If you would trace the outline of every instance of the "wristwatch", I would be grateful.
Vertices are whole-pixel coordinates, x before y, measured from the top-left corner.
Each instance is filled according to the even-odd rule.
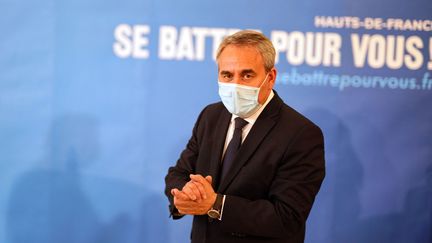
[[[220,219],[221,215],[222,203],[223,199],[223,195],[219,194],[217,194],[216,200],[212,207],[207,213],[207,214],[210,218],[219,219]]]

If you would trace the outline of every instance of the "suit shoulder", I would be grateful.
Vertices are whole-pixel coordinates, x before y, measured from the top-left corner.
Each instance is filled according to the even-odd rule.
[[[295,109],[284,103],[282,106],[281,111],[281,118],[283,122],[286,122],[291,124],[295,124],[298,128],[302,128],[306,127],[315,128],[321,131],[321,130],[317,124],[316,124],[304,115]]]
[[[202,111],[201,110],[201,115],[204,116],[217,116],[226,109],[223,104],[222,102],[215,102],[217,103],[212,103],[204,107]]]
[[[208,104],[204,109],[204,110],[213,111],[219,111],[224,108],[224,107],[222,102],[216,102],[214,103]]]
[[[199,115],[196,120],[195,127],[206,124],[212,124],[217,121],[220,116],[226,112],[228,112],[221,102],[216,102],[218,103],[213,103],[206,106],[202,109]]]

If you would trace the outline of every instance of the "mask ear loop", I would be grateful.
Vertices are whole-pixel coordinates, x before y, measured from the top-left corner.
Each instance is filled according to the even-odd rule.
[[[259,88],[260,92],[262,87],[265,83],[266,81],[267,83],[267,79],[269,74],[268,72],[264,80],[261,84]]]
[[[264,80],[260,86],[259,88],[261,91],[262,86],[266,83],[269,73],[269,71],[266,75],[265,79]]]

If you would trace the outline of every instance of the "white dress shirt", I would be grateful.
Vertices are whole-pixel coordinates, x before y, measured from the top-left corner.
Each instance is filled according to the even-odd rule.
[[[266,102],[253,114],[247,118],[242,118],[248,122],[248,124],[243,127],[242,132],[242,143],[246,138],[257,119],[267,105],[274,96],[274,94],[273,89],[267,98]],[[229,143],[233,136],[235,126],[235,122],[234,119],[238,117],[237,115],[233,114],[232,115],[231,120],[226,136],[222,159],[224,155]],[[223,211],[226,197],[226,195],[223,195],[221,211],[219,220],[222,220]]]

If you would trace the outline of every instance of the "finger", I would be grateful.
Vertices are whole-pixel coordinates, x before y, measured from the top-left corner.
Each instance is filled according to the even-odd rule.
[[[194,182],[190,181],[183,187],[182,191],[183,190],[186,194],[187,193],[190,198],[195,201],[200,201],[202,200],[202,196],[199,190],[195,184]]]
[[[206,192],[207,198],[209,195],[209,191],[213,191],[213,188],[211,183],[206,179],[200,175],[191,175],[190,177],[192,181],[197,182],[203,185],[204,189]]]
[[[185,210],[183,209],[188,208],[190,207],[189,203],[194,201],[188,200],[190,199],[184,200],[178,198],[174,198],[174,204],[176,208],[179,208]]]
[[[201,176],[196,176],[192,175],[191,177],[194,182],[195,182],[195,180],[199,181],[200,185],[201,183],[205,191],[206,198],[203,203],[206,204],[210,203],[212,204],[214,203],[215,195],[216,195],[214,190],[212,184],[211,185],[212,177],[210,176],[206,176],[206,178],[205,178]]]
[[[188,188],[190,188],[196,197],[196,200],[200,202],[203,197],[204,197],[205,193],[205,191],[203,190],[201,191],[198,186],[199,185],[201,184],[191,181],[187,184]],[[203,194],[204,192],[204,196]],[[201,186],[202,188],[202,185]]]
[[[207,213],[208,209],[209,208],[205,207],[202,205],[194,203],[193,205],[184,204],[180,205],[176,205],[177,209],[185,214],[196,215],[202,215]]]
[[[212,183],[212,176],[209,175],[204,178],[207,180],[211,185]]]
[[[177,208],[177,210],[180,214],[185,215],[187,214],[183,209]]]
[[[176,188],[172,188],[174,189],[171,189],[171,192],[172,196],[176,196],[176,193],[180,191]]]
[[[184,207],[179,206],[179,207],[176,206],[178,211],[182,214],[185,214],[192,215],[196,214],[197,209],[194,208]]]
[[[178,198],[176,199],[185,200],[189,200],[189,197],[183,192],[175,188],[175,189],[172,190],[174,194],[175,199]]]
[[[182,190],[182,192],[184,192],[190,199],[191,200],[195,200],[197,199],[196,196],[190,187],[191,186],[184,186]]]
[[[191,180],[195,181],[196,182],[202,183],[204,185],[208,183],[208,181],[201,175],[195,175],[191,174],[190,176]]]
[[[193,182],[194,186],[196,187],[200,194],[203,199],[207,199],[207,197],[204,186],[200,183],[196,182]]]
[[[177,209],[182,211],[183,212],[187,214],[189,214],[192,212],[193,212],[199,208],[199,204],[193,201],[187,200],[188,201],[181,200],[177,200],[179,201],[175,201],[175,205]]]

